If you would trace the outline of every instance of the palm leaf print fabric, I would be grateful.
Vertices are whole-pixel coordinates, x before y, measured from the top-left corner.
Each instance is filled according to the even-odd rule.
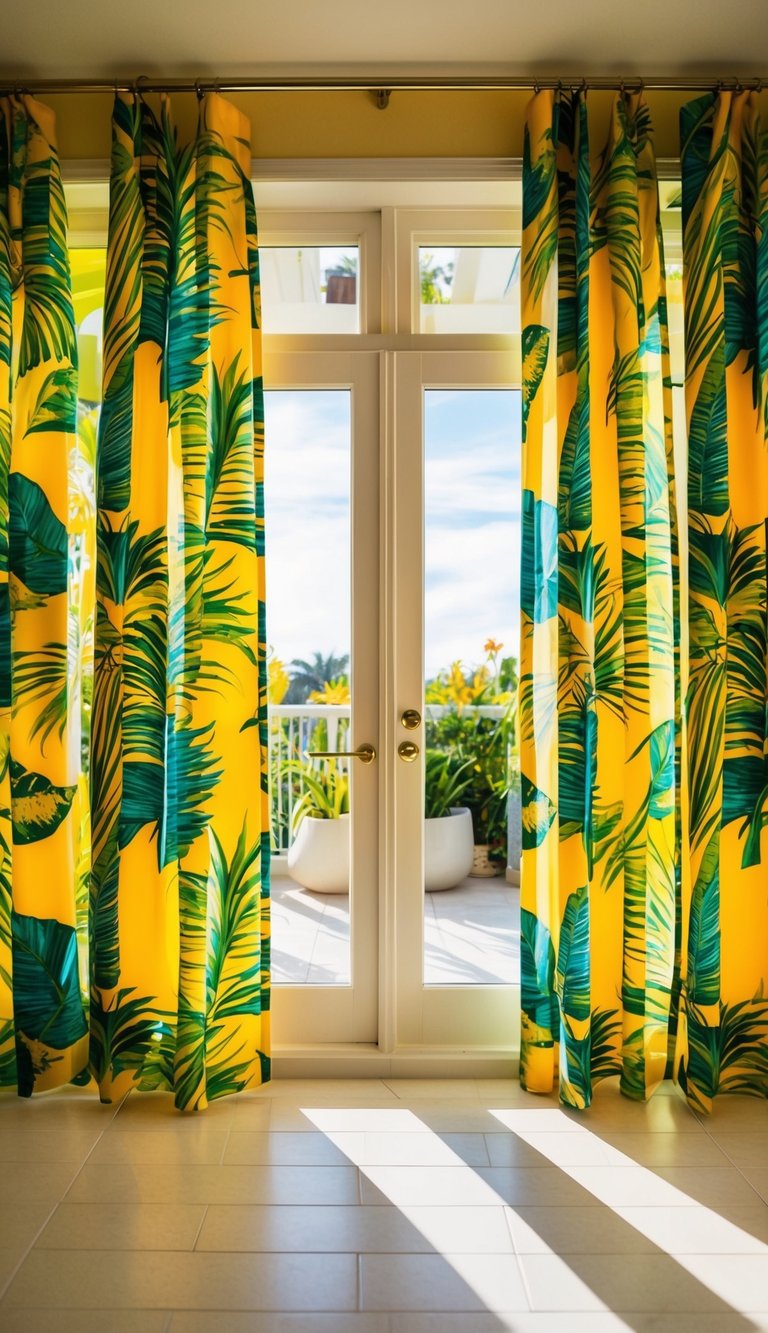
[[[678,567],[666,305],[657,184],[648,110],[641,95],[617,96],[613,105],[607,146],[591,161],[586,95],[542,90],[529,104],[524,145],[522,287],[523,413],[523,542],[520,716],[523,815],[521,1079],[528,1090],[549,1091],[559,1073],[560,1098],[572,1107],[588,1107],[596,1079],[619,1073],[624,1093],[642,1100],[666,1075],[680,985],[681,802]]]
[[[157,116],[141,98],[119,93],[114,108],[104,347],[104,398],[98,445],[98,550],[92,769],[91,1066],[106,1100],[129,1088],[173,1088],[178,1107],[200,1110],[210,1099],[260,1083],[269,1077],[269,934],[263,514],[263,410],[257,234],[251,187],[248,125],[238,110],[216,94],[202,98],[197,136],[191,145],[179,145],[166,97]]]
[[[0,100],[0,1084],[15,1086],[23,1096],[82,1076],[88,1061],[87,1024],[78,943],[79,918],[75,882],[79,795],[77,781],[79,769],[70,686],[69,460],[76,443],[76,345],[66,241],[66,213],[52,112],[27,95]]]
[[[768,97],[759,93],[722,93],[693,100],[681,112],[686,340],[686,398],[689,445],[689,588],[690,672],[688,720],[692,902],[687,942],[687,1090],[691,1102],[707,1110],[715,1093],[726,1090],[768,1096],[768,737],[766,530],[768,523]]]

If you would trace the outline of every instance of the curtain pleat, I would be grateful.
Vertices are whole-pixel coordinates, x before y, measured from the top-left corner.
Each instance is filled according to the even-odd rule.
[[[678,564],[667,322],[659,204],[649,113],[641,95],[620,96],[614,101],[607,146],[591,160],[586,96],[567,92],[539,92],[529,104],[524,147],[522,286],[523,418],[523,542],[520,719],[522,791],[522,1081],[529,1090],[548,1091],[558,1075],[561,1099],[574,1107],[589,1106],[595,1080],[620,1073],[622,1090],[633,1098],[646,1098],[667,1073],[680,986],[681,844],[681,737]]]
[[[28,96],[0,98],[0,1085],[15,1085],[22,1096],[81,1077],[87,1064],[87,1026],[78,950],[78,929],[84,926],[84,903],[78,901],[75,866],[81,816],[77,723],[74,719],[71,638],[69,515],[69,462],[77,438],[76,344],[66,240],[66,214],[52,112]]]
[[[179,1108],[202,1109],[209,1099],[260,1083],[269,1077],[269,919],[263,513],[263,421],[257,232],[250,182],[249,128],[239,111],[217,95],[202,98],[197,136],[190,146],[179,145],[165,97],[158,117],[141,98],[121,94],[115,99],[104,342],[104,400],[98,444],[98,551],[92,770],[93,863],[91,897],[91,1066],[106,1100],[130,1088],[172,1088]]]
[[[768,724],[766,538],[768,523],[768,97],[762,93],[722,93],[693,100],[681,112],[688,446],[690,684],[688,706],[691,812],[690,820],[692,897],[686,968],[687,1062],[685,1081],[691,1103],[707,1110],[715,1093],[729,1091],[768,1096]]]

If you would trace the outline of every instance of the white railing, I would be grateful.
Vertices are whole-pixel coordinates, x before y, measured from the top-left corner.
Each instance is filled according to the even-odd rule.
[[[286,854],[290,844],[293,811],[302,793],[300,776],[289,766],[292,761],[307,762],[307,752],[311,749],[338,750],[349,748],[346,743],[351,715],[351,705],[289,704],[269,705],[269,766],[273,851],[278,854]],[[319,723],[323,725],[324,733],[317,735]],[[346,760],[339,760],[340,767],[346,767]]]
[[[351,714],[351,705],[304,704],[269,705],[269,737],[270,783],[273,847],[275,854],[286,854],[290,845],[293,811],[302,793],[301,779],[295,768],[289,766],[290,761],[306,761],[307,752],[312,749],[338,750],[347,749]],[[463,713],[491,718],[501,718],[506,711],[502,705],[464,705]],[[425,721],[435,721],[455,711],[455,706],[427,704],[424,709]],[[347,760],[339,760],[339,767],[347,767]],[[324,732],[317,733],[319,724],[323,724]]]

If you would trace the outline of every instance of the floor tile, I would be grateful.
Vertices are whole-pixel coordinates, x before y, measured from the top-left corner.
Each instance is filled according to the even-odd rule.
[[[1,1182],[0,1185],[0,1248],[7,1249],[16,1246],[30,1246],[50,1215],[54,1205],[49,1202],[41,1201],[36,1203],[18,1202],[11,1204],[4,1196]],[[0,1183],[2,1180],[2,1172],[0,1172]]]
[[[634,1329],[636,1325],[611,1313],[570,1314],[564,1326],[562,1314],[509,1312],[498,1311],[494,1313],[455,1314],[441,1313],[397,1313],[392,1315],[390,1333],[627,1333],[628,1328]]]
[[[562,1171],[552,1166],[543,1166],[538,1168],[494,1167],[476,1169],[478,1175],[495,1193],[497,1197],[507,1204],[538,1204],[542,1206],[584,1206],[597,1205],[598,1201],[592,1193]],[[601,1170],[599,1168],[569,1168],[572,1173]]]
[[[36,1249],[88,1249],[193,1250],[205,1213],[204,1205],[155,1203],[133,1204],[122,1201],[118,1203],[60,1203],[36,1242]]]
[[[731,1203],[747,1206],[758,1201],[755,1193],[736,1169],[728,1167],[658,1167],[653,1169],[641,1167],[619,1167],[577,1166],[568,1168],[568,1177],[599,1202],[612,1207],[647,1206],[690,1206],[697,1203],[715,1207]]]
[[[335,1207],[318,1205],[313,1207],[282,1206],[263,1207],[213,1206],[208,1208],[197,1243],[197,1250],[233,1251],[263,1251],[403,1253],[450,1249],[486,1253],[512,1252],[512,1241],[502,1208],[467,1206],[457,1210],[416,1206],[403,1209],[392,1206]]]
[[[627,1255],[652,1251],[654,1246],[641,1232],[621,1220],[612,1209],[586,1206],[560,1206],[518,1205],[506,1208],[506,1216],[516,1251],[520,1254],[553,1253],[567,1255],[574,1253],[591,1253],[607,1255]]]
[[[247,1166],[228,1164],[216,1166],[173,1164],[97,1164],[85,1163],[68,1196],[70,1202],[196,1203],[271,1204],[356,1204],[360,1201],[357,1169],[353,1167]]]
[[[333,1132],[332,1141],[348,1160],[360,1166],[377,1165],[425,1166],[440,1165],[489,1165],[489,1157],[482,1134],[457,1134],[441,1136],[431,1133]]]
[[[517,1261],[512,1255],[474,1255],[364,1255],[361,1260],[361,1305],[363,1309],[448,1311],[527,1310],[529,1306]]]
[[[740,1132],[730,1130],[713,1132],[713,1140],[733,1165],[741,1168],[762,1169],[768,1171],[768,1127],[764,1133],[746,1131]],[[766,1125],[768,1126],[768,1106],[766,1106]]]
[[[668,1253],[694,1253],[712,1255],[739,1253],[768,1253],[768,1209],[758,1201],[754,1206],[739,1206],[717,1211],[703,1206],[679,1208],[639,1207],[621,1207],[616,1210],[617,1215],[648,1238],[654,1245]]]
[[[657,1167],[654,1173],[671,1184],[680,1192],[696,1202],[716,1209],[730,1206],[752,1206],[759,1202],[758,1188],[750,1185],[741,1172],[734,1168],[709,1167],[700,1169],[689,1167]],[[643,1202],[638,1200],[624,1202]]]
[[[169,1321],[169,1312],[163,1309],[155,1310],[120,1310],[109,1307],[100,1310],[90,1309],[43,1309],[36,1305],[19,1309],[1,1308],[0,1325],[4,1333],[166,1333]]]
[[[119,1132],[155,1132],[170,1128],[174,1134],[198,1134],[202,1124],[208,1131],[228,1129],[235,1109],[236,1097],[221,1098],[210,1103],[203,1113],[182,1114],[175,1106],[172,1094],[168,1092],[139,1093],[133,1091],[120,1105],[111,1128]]]
[[[52,1126],[40,1130],[6,1126],[0,1117],[0,1164],[24,1162],[57,1163],[81,1162],[99,1141],[102,1131],[101,1126],[95,1126],[90,1131],[64,1126],[58,1129]]]
[[[320,1107],[307,1113],[311,1115],[312,1127],[325,1132],[365,1132],[374,1133],[429,1132],[429,1127],[410,1109],[396,1105],[377,1108],[369,1107]]]
[[[720,1130],[726,1131],[741,1130],[760,1133],[765,1133],[766,1118],[768,1114],[768,1103],[767,1099],[738,1095],[722,1095],[714,1099],[711,1114],[701,1116],[707,1131],[716,1136]]]
[[[606,1129],[599,1132],[600,1140],[638,1165],[649,1166],[728,1166],[726,1154],[709,1135],[671,1131],[625,1133]],[[593,1132],[591,1138],[596,1139],[598,1135]]]
[[[228,1136],[228,1130],[219,1130],[198,1122],[194,1128],[178,1133],[172,1128],[161,1130],[147,1130],[141,1134],[113,1129],[102,1135],[89,1157],[91,1164],[145,1163],[150,1164],[177,1163],[215,1164],[221,1162]]]
[[[342,1150],[324,1134],[317,1132],[273,1132],[232,1130],[222,1159],[227,1163],[287,1165],[347,1165],[349,1159]]]
[[[357,1261],[353,1255],[261,1254],[239,1255],[204,1253],[129,1251],[102,1251],[97,1266],[88,1251],[32,1251],[9,1286],[0,1308],[48,1305],[62,1307],[98,1308],[108,1305],[115,1308],[221,1310],[353,1310],[357,1308]]]
[[[226,1312],[208,1312],[204,1313],[176,1312],[171,1320],[169,1333],[390,1333],[390,1322],[387,1314],[367,1312],[323,1314],[319,1313],[288,1314],[275,1312],[268,1314]]]
[[[484,1206],[498,1206],[502,1201],[492,1187],[482,1178],[490,1169],[461,1167],[371,1166],[365,1168],[361,1175],[362,1200],[364,1204],[394,1203],[399,1206],[414,1206],[418,1205],[447,1207]]]
[[[603,1256],[591,1254],[570,1255],[565,1259],[555,1255],[530,1254],[519,1257],[534,1309],[568,1312],[608,1309],[671,1313],[686,1311],[727,1312],[723,1302],[709,1287],[690,1274],[670,1255],[635,1254],[630,1262],[606,1263]]]
[[[12,1208],[18,1204],[37,1203],[48,1203],[52,1205],[60,1200],[68,1190],[80,1169],[79,1162],[50,1162],[33,1161],[6,1162],[0,1170],[0,1195],[3,1207]]]
[[[452,1103],[457,1101],[468,1101],[477,1102],[479,1098],[477,1087],[473,1079],[424,1079],[403,1078],[386,1080],[388,1088],[402,1101],[417,1100],[421,1099],[433,1101],[448,1097]]]

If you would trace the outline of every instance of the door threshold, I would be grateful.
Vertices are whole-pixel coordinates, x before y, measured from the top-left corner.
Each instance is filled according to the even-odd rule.
[[[480,1051],[403,1048],[388,1053],[371,1044],[332,1044],[307,1047],[282,1046],[273,1050],[272,1065],[274,1078],[340,1079],[429,1078],[517,1078],[519,1067],[519,1052],[508,1049]]]

